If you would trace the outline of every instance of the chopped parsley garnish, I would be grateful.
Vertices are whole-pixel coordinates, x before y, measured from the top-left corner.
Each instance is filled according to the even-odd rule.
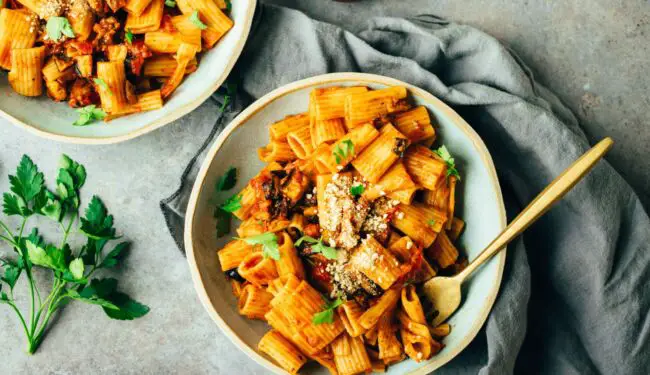
[[[228,106],[232,103],[232,100],[236,92],[236,89],[237,85],[233,83],[229,82],[228,81],[225,85],[226,92],[224,95],[223,101],[219,109],[219,113],[223,113]],[[223,87],[223,85],[220,89],[220,91]]]
[[[230,0],[225,0],[226,7],[226,11],[229,12],[231,12],[232,8],[232,4]]]
[[[125,35],[125,40],[126,40],[128,44],[132,44],[134,35],[133,34],[131,31],[132,30],[127,29]]]
[[[304,242],[311,244],[311,249],[312,253],[321,253],[325,258],[333,260],[333,259],[337,259],[338,253],[336,249],[332,247],[327,246],[322,243],[323,239],[316,239],[312,237],[308,236],[303,236],[295,242],[295,246],[299,246]]]
[[[230,166],[226,171],[219,179],[217,182],[216,187],[217,192],[220,192],[232,189],[235,185],[237,181],[237,168]]]
[[[79,118],[72,124],[75,126],[84,126],[89,124],[97,120],[101,120],[105,118],[106,114],[102,109],[98,108],[94,105],[90,105],[76,110],[79,114]]]
[[[109,88],[106,82],[102,79],[98,78],[94,78],[93,81],[96,84],[106,90],[109,89]]]
[[[436,222],[434,219],[431,219],[427,221],[427,224],[431,226],[434,226]]]
[[[231,213],[241,208],[241,195],[234,195],[221,205],[217,205],[213,215],[216,220],[217,238],[219,238],[229,233],[232,216]],[[218,198],[219,193],[232,189],[236,185],[237,179],[237,169],[231,166],[226,171],[218,180],[215,187],[216,193]]]
[[[333,150],[333,154],[335,158],[337,164],[339,164],[350,156],[354,154],[354,144],[350,139],[345,140]]]
[[[172,0],[165,0],[165,5],[168,7],[172,7],[170,8],[176,7],[176,1]]]
[[[241,203],[241,199],[242,199],[241,195],[236,194],[226,200],[226,202],[219,207],[225,211],[231,213],[236,211],[242,208]]]
[[[46,27],[46,39],[51,40],[56,42],[61,40],[63,36],[70,38],[74,38],[75,36],[74,32],[67,18],[63,17],[50,17],[47,22]]]
[[[244,238],[234,238],[244,241],[250,245],[262,245],[262,253],[265,258],[269,257],[275,260],[280,260],[280,256],[279,247],[277,240],[277,236],[272,232],[268,232],[255,236]]]
[[[327,323],[330,324],[334,322],[334,309],[343,304],[344,302],[339,296],[336,300],[327,302],[323,307],[323,311],[320,312],[313,315],[312,323],[316,325],[323,324]]]
[[[350,194],[354,196],[358,196],[362,195],[365,190],[365,187],[361,184],[357,185],[354,185],[350,187]]]
[[[455,176],[459,180],[461,179],[458,171],[455,166],[455,160],[449,152],[445,145],[441,146],[441,147],[434,151],[444,160],[447,165],[447,170],[446,175],[447,179],[450,176]]]
[[[198,28],[202,30],[203,30],[207,29],[207,25],[206,25],[200,20],[198,11],[197,10],[193,10],[195,11],[190,15],[189,20]]]

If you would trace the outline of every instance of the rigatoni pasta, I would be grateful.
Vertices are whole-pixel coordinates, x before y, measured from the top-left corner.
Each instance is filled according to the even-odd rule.
[[[15,92],[25,96],[42,96],[44,80],[48,96],[55,101],[67,101],[72,108],[80,108],[81,117],[72,125],[83,126],[100,119],[107,121],[134,113],[159,109],[181,83],[185,76],[197,69],[198,61],[197,54],[205,48],[212,48],[234,25],[229,16],[230,8],[223,0],[178,1],[178,8],[176,2],[163,0],[77,1],[22,0],[1,2],[0,11],[0,68],[8,70],[10,83]],[[39,52],[28,52],[33,48],[42,48]]]
[[[416,287],[441,272],[446,275],[459,271],[464,264],[456,243],[464,224],[457,216],[455,190],[461,178],[446,147],[433,150],[426,147],[436,136],[434,122],[425,107],[410,107],[404,86],[376,90],[357,86],[315,89],[310,95],[308,112],[279,119],[269,126],[269,143],[257,150],[259,158],[269,164],[242,189],[227,201],[233,214],[242,221],[237,229],[238,236],[217,252],[223,271],[233,283],[241,315],[266,321],[272,328],[260,341],[259,349],[289,372],[294,373],[310,360],[320,363],[333,374],[355,374],[378,371],[407,358],[425,362],[444,347],[439,341],[446,333],[444,326],[431,327],[429,321],[434,309],[420,300]],[[189,1],[180,1],[181,8],[187,15],[193,7]]]

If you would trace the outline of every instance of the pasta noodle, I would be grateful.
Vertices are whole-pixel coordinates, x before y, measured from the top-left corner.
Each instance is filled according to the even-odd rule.
[[[291,343],[280,333],[274,330],[272,330],[263,336],[258,345],[259,350],[273,359],[289,373],[296,374],[300,368],[307,362],[307,358]]]
[[[250,319],[264,320],[264,315],[271,309],[270,302],[273,298],[273,295],[266,290],[252,284],[248,284],[242,288],[240,293],[238,307],[240,314],[245,316]]]

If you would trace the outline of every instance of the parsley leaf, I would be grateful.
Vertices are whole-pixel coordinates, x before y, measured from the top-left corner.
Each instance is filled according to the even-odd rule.
[[[85,269],[83,260],[81,258],[77,258],[70,262],[70,263],[68,267],[71,274],[75,279],[82,279],[84,276],[84,269]]]
[[[67,18],[63,17],[50,17],[47,22],[46,27],[46,39],[51,40],[57,42],[64,36],[71,38],[75,37],[73,30]]]
[[[350,139],[346,139],[339,144],[332,152],[335,158],[337,164],[339,164],[350,156],[354,155],[354,144]]]
[[[43,247],[36,244],[29,240],[26,240],[26,247],[29,258],[32,264],[48,268],[62,272],[66,270],[65,259],[65,252],[61,249],[56,248],[55,246],[49,245]]]
[[[165,5],[168,7],[176,7],[176,1],[172,0],[165,0]]]
[[[93,81],[93,82],[99,86],[103,89],[108,90],[109,88],[109,87],[106,82],[102,79],[98,78],[94,78]]]
[[[29,212],[24,201],[15,195],[7,193],[3,193],[3,211],[6,215],[11,216],[15,215],[24,216],[28,216]]]
[[[326,303],[323,307],[323,311],[320,312],[313,315],[312,322],[313,324],[317,325],[326,323],[330,324],[334,322],[334,309],[343,304],[344,302],[339,296],[336,300]]]
[[[251,245],[262,245],[262,250],[264,258],[270,257],[275,260],[280,260],[280,256],[279,247],[277,240],[277,236],[272,232],[267,232],[262,234],[255,236],[244,238],[240,238],[234,237],[237,239],[242,240]]]
[[[44,178],[43,173],[39,172],[37,167],[27,155],[24,154],[16,170],[16,175],[9,175],[10,185],[10,190],[20,198],[22,198],[23,202],[26,204],[33,200],[41,191],[44,186]]]
[[[85,217],[80,218],[81,224],[80,230],[87,236],[95,240],[104,239],[115,239],[115,230],[113,227],[113,216],[109,215],[104,204],[97,196],[93,196],[89,205],[85,211]]]
[[[229,12],[231,12],[232,8],[232,5],[231,0],[225,0],[226,7],[226,11]]]
[[[207,25],[206,25],[200,20],[198,11],[197,10],[193,10],[195,11],[190,15],[189,20],[198,28],[202,30],[203,30],[207,29]]]
[[[12,291],[15,286],[22,272],[22,268],[17,265],[5,260],[0,259],[0,262],[2,262],[2,266],[0,269],[4,269],[4,274],[0,279],[7,284]]]
[[[446,147],[444,145],[434,151],[444,160],[447,165],[447,170],[446,175],[447,179],[450,176],[455,176],[459,180],[461,180],[460,174],[456,168],[454,159]]]
[[[125,39],[128,44],[132,44],[134,35],[130,29],[127,29],[125,33]]]
[[[299,246],[303,242],[307,242],[311,244],[311,249],[312,253],[320,253],[328,259],[332,260],[338,258],[338,253],[336,249],[332,247],[327,246],[322,243],[323,239],[316,239],[312,237],[304,235],[295,242],[294,246]]]
[[[236,211],[242,208],[241,203],[242,196],[238,194],[236,194],[231,197],[227,199],[225,203],[220,206],[221,209],[227,212],[231,213]]]
[[[354,196],[358,196],[362,195],[365,190],[365,187],[361,184],[357,185],[355,185],[350,187],[350,194]]]
[[[231,213],[224,210],[220,207],[216,207],[214,214],[214,218],[216,219],[216,223],[217,237],[218,238],[222,237],[226,235],[230,232],[230,228],[232,216]]]
[[[427,221],[427,224],[431,226],[434,226],[436,222],[434,219],[431,219]]]
[[[111,268],[116,266],[124,257],[128,252],[130,248],[130,242],[121,242],[114,247],[114,249],[109,252],[104,258],[98,268]]]
[[[231,166],[227,170],[219,179],[217,182],[216,187],[217,192],[220,192],[232,189],[235,185],[237,181],[237,169]]]
[[[106,117],[106,113],[100,108],[98,108],[94,105],[89,105],[80,109],[75,110],[80,114],[78,119],[72,124],[75,126],[84,126],[89,124],[97,120],[101,120]]]

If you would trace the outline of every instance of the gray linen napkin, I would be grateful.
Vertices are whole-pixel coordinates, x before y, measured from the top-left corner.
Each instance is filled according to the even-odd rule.
[[[484,328],[468,348],[438,372],[443,373],[541,373],[558,374],[587,373],[646,374],[650,369],[650,221],[639,200],[625,181],[606,162],[602,162],[566,198],[509,247],[506,267],[499,295]],[[295,80],[327,72],[356,71],[381,74],[403,80],[427,90],[453,107],[469,122],[485,141],[495,161],[510,219],[556,176],[590,146],[574,115],[547,89],[539,85],[528,68],[510,51],[493,38],[476,29],[425,15],[412,19],[378,18],[369,20],[365,29],[356,36],[329,24],[315,22],[300,12],[264,5],[261,20],[238,65],[243,91],[255,99],[277,87]],[[182,231],[183,213],[202,153],[190,165],[176,194],[161,204],[176,239]]]

